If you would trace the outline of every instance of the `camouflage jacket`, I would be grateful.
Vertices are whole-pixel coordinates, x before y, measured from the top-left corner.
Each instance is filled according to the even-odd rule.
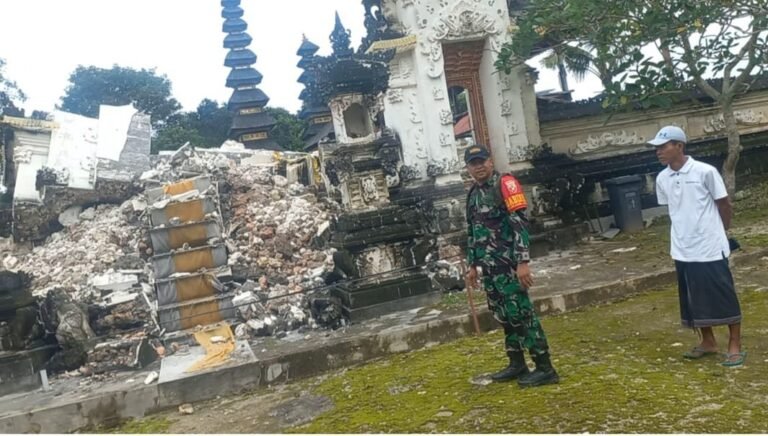
[[[485,268],[504,267],[516,268],[517,264],[530,261],[528,222],[522,210],[515,212],[509,212],[502,197],[500,186],[502,175],[496,172],[483,184],[475,184],[470,191],[467,198],[468,243],[467,262],[473,266],[481,266]]]

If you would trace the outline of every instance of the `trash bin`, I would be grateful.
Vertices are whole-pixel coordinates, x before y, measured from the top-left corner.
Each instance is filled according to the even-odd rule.
[[[609,192],[610,203],[615,219],[617,227],[624,232],[633,232],[643,230],[644,226],[642,215],[641,195],[643,188],[643,178],[634,174],[633,176],[626,176],[610,179],[605,182]]]

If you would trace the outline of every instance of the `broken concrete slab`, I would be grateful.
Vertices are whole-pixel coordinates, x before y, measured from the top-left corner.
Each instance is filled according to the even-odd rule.
[[[102,274],[92,276],[88,281],[90,285],[97,289],[107,291],[125,291],[139,284],[139,280],[137,274],[128,274],[120,272],[110,271]]]
[[[58,218],[59,223],[63,226],[68,227],[78,223],[80,220],[80,216],[82,211],[82,207],[78,206],[73,206],[68,208],[61,213]]]

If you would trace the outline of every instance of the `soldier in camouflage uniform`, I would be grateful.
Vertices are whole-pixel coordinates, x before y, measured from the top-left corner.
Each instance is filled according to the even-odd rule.
[[[506,381],[517,379],[521,388],[559,382],[559,378],[550,361],[547,340],[528,294],[527,290],[534,284],[528,264],[530,259],[528,223],[524,213],[527,204],[521,185],[512,175],[495,172],[488,148],[476,144],[465,151],[465,161],[468,170],[475,182],[467,197],[468,249],[467,257],[468,269],[467,279],[476,286],[478,279],[478,267],[482,268],[482,280],[487,295],[488,305],[495,318],[503,327],[505,334],[505,348],[510,361],[509,366],[491,376],[494,381]],[[537,367],[530,373],[525,361],[524,349],[528,350]]]

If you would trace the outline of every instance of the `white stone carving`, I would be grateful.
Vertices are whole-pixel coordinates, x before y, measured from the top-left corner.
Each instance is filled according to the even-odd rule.
[[[398,103],[403,101],[403,94],[402,89],[399,89],[396,88],[388,90],[387,94],[387,98],[389,102],[389,103],[393,104]]]
[[[408,81],[412,76],[413,69],[409,60],[405,58],[400,58],[390,63],[390,86],[395,87],[399,87],[406,86]]]
[[[520,128],[518,124],[513,120],[509,118],[507,120],[507,131],[510,136],[516,136],[520,134]]]
[[[453,114],[451,110],[444,109],[439,112],[439,115],[441,124],[446,125],[453,125]]]
[[[737,124],[752,126],[764,124],[768,123],[768,120],[763,112],[756,112],[752,109],[735,111],[734,114]],[[725,130],[726,126],[723,114],[719,114],[719,115],[708,118],[705,123],[704,130],[707,133],[716,133]]]
[[[361,192],[363,200],[367,203],[371,203],[377,201],[379,198],[379,194],[375,179],[372,175],[371,176],[360,179],[361,186]]]
[[[500,33],[496,20],[492,18],[479,9],[477,5],[467,0],[461,0],[450,12],[440,17],[433,26],[433,33],[431,38],[438,41],[446,39],[459,39],[474,36],[483,36],[496,35]]]
[[[445,99],[445,94],[442,88],[440,87],[434,87],[432,92],[433,96],[434,99],[438,101],[441,100]]]
[[[342,126],[344,125],[344,113],[355,101],[351,95],[347,95],[333,99],[330,103],[331,110],[333,118],[335,123]]]
[[[611,146],[621,146],[639,144],[646,142],[643,138],[633,131],[628,132],[623,130],[619,132],[606,132],[596,135],[590,135],[584,140],[578,142],[575,148],[571,149],[571,154],[581,154]]]
[[[393,175],[386,175],[385,177],[387,185],[388,188],[392,188],[398,186],[400,183],[400,177],[398,173],[397,173]]]
[[[519,146],[510,146],[508,149],[508,158],[510,162],[519,162],[527,160],[527,154],[524,148]]]
[[[499,75],[500,75],[499,82],[500,80],[500,85],[502,90],[507,91],[512,89],[512,83],[511,76],[500,72]]]
[[[445,132],[444,132],[440,134],[440,142],[441,146],[447,146],[451,145],[452,141],[451,140],[451,135]]]
[[[450,10],[444,10],[434,22],[427,37],[419,40],[419,53],[426,57],[429,65],[427,75],[433,79],[438,79],[443,76],[442,51],[441,42],[447,39],[465,39],[471,37],[482,37],[499,35],[501,33],[496,20],[479,9],[479,1],[461,0]],[[426,18],[417,16],[418,25],[425,29],[430,23]]]
[[[33,151],[28,148],[19,148],[14,151],[13,159],[15,163],[23,164],[30,163],[33,155]]]
[[[501,114],[504,116],[509,116],[513,114],[512,102],[507,99],[502,102],[501,107]]]
[[[348,94],[334,98],[329,102],[329,106],[333,120],[334,130],[336,134],[337,143],[353,143],[364,142],[371,139],[374,134],[372,121],[374,116],[380,111],[383,104],[382,95],[372,98],[366,98],[361,94]],[[349,137],[347,131],[348,127],[343,114],[354,104],[359,104],[364,108],[369,116],[367,123],[366,130],[370,133],[365,137]]]
[[[443,71],[443,65],[442,60],[443,54],[442,47],[438,41],[429,39],[431,40],[419,40],[419,50],[421,55],[425,56],[428,62],[429,66],[426,72],[429,78],[436,79],[442,77]]]
[[[416,15],[416,19],[417,25],[420,29],[425,29],[428,27],[429,21],[428,19],[423,17],[417,11]]]
[[[422,122],[419,111],[417,109],[416,97],[415,93],[412,93],[409,98],[410,119],[412,123],[417,124]]]
[[[378,114],[384,110],[384,94],[380,92],[377,96],[373,97],[369,96],[367,99],[369,116],[373,124],[374,123]]]

